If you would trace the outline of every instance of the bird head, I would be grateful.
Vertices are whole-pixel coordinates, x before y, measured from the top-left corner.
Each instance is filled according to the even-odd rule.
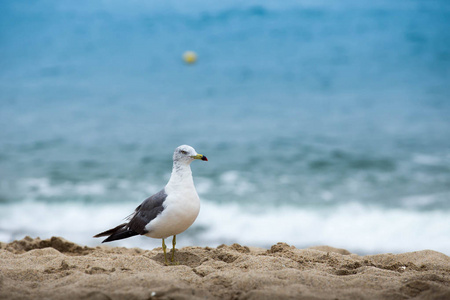
[[[205,155],[199,154],[198,154],[194,148],[190,146],[186,145],[182,145],[178,147],[177,147],[174,152],[173,159],[175,161],[186,163],[188,164],[197,159],[203,160],[204,161],[208,161],[208,160]]]

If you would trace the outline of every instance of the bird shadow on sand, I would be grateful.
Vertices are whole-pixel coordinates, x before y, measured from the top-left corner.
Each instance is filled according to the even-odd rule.
[[[204,261],[204,258],[192,253],[181,251],[176,250],[175,253],[174,260],[173,264],[170,260],[172,253],[170,252],[167,253],[167,257],[169,262],[169,266],[179,266],[184,265],[193,268],[200,266]],[[156,255],[151,257],[149,255],[148,259],[149,258],[161,264],[161,265],[165,265],[165,262],[164,255],[161,247],[161,252]],[[157,250],[159,249],[154,249]]]

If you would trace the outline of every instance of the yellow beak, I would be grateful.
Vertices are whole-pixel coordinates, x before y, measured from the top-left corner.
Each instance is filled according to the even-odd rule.
[[[204,161],[208,161],[208,159],[206,158],[207,157],[201,154],[196,154],[198,155],[192,156],[192,158],[197,159],[203,160]]]

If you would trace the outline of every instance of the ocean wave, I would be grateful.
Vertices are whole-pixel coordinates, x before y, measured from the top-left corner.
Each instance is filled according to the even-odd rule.
[[[133,180],[113,178],[105,178],[83,181],[81,182],[72,180],[53,180],[48,177],[26,177],[16,180],[5,180],[0,183],[0,203],[11,203],[24,202],[28,203],[37,202],[45,203],[62,202],[85,203],[86,202],[98,203],[107,202],[125,202],[143,199],[156,192],[161,188],[155,184],[150,184],[145,180]]]
[[[420,211],[393,209],[385,209],[353,203],[339,206],[333,209],[303,209],[287,206],[272,208],[257,206],[241,206],[234,204],[219,204],[203,201],[200,214],[193,226],[180,236],[178,242],[180,246],[196,245],[203,246],[216,246],[223,243],[238,243],[250,246],[267,247],[278,242],[285,242],[300,248],[316,245],[328,245],[344,248],[359,254],[371,253],[412,251],[430,249],[450,254],[450,245],[448,238],[450,234],[449,213],[440,211]],[[116,225],[135,207],[129,203],[104,205],[46,204],[33,202],[29,203],[23,202],[9,205],[2,205],[0,216],[0,240],[7,242],[28,235],[46,238],[53,236],[62,236],[81,244],[97,245],[102,241],[91,238],[94,234]],[[110,245],[132,247],[151,248],[160,246],[160,241],[143,237],[138,237],[116,242]]]
[[[28,178],[21,181],[21,189],[27,191],[30,195],[34,194],[40,196],[48,197],[65,196],[70,193],[71,194],[78,195],[82,196],[89,195],[95,196],[104,195],[106,191],[105,185],[98,182],[79,183],[75,184],[68,182],[64,182],[57,185],[51,184],[49,178]]]
[[[345,248],[358,253],[396,252],[432,249],[446,253],[450,253],[450,243],[446,237],[450,236],[449,213],[438,211],[419,212],[411,210],[391,209],[385,209],[353,203],[342,205],[332,209],[300,209],[287,206],[272,209],[258,208],[253,207],[247,208],[231,205],[216,205],[209,203],[205,203],[198,225],[208,228],[201,235],[202,239],[216,243],[220,243],[225,240],[229,243],[234,242],[250,245],[267,247],[272,244],[281,241],[301,247],[324,244]]]
[[[334,162],[334,166],[324,170],[311,170],[309,166],[311,161],[315,161],[318,156],[328,156],[314,148],[301,161],[293,157],[290,161],[274,163],[266,158],[274,154],[258,154],[261,162],[251,165],[238,163],[233,165],[220,163],[228,159],[226,153],[216,152],[214,160],[205,168],[195,165],[194,179],[199,195],[204,199],[217,203],[233,203],[241,205],[257,205],[269,208],[290,205],[298,208],[319,206],[333,207],[354,202],[381,208],[398,208],[422,210],[450,209],[448,186],[449,176],[445,166],[434,166],[438,156],[433,157],[433,165],[429,166],[431,158],[426,158],[424,167],[422,158],[418,160],[422,163],[416,162],[417,158],[391,158],[398,167],[391,171],[381,170],[370,166],[363,170],[355,170],[341,162],[342,158]],[[47,172],[48,176],[37,177],[7,178],[0,181],[0,203],[10,203],[26,201],[36,201],[45,203],[62,202],[87,203],[112,203],[121,202],[131,203],[142,200],[159,191],[167,181],[170,176],[169,163],[158,165],[153,163],[151,173],[146,165],[123,171],[115,175],[102,172],[101,176],[94,176],[85,170],[79,170],[70,164],[62,169],[68,174],[76,173],[79,179],[61,175],[54,179],[51,167]],[[245,159],[251,161],[256,154],[250,154]],[[352,156],[345,161],[355,160]]]

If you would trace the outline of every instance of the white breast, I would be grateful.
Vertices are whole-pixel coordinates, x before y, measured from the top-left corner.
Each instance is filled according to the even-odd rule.
[[[144,227],[150,232],[145,235],[154,238],[165,238],[182,233],[191,226],[198,216],[200,208],[200,201],[194,186],[195,185],[191,184],[190,185],[174,186],[167,185],[165,189],[168,196],[164,202],[163,206],[165,207],[161,214],[154,219]]]

